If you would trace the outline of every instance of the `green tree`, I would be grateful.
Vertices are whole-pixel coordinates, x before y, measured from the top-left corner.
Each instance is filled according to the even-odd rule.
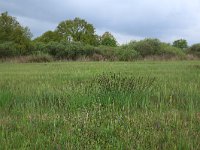
[[[13,30],[17,28],[19,25],[19,24],[16,20],[16,19],[10,16],[9,17],[7,12],[5,12],[1,14],[0,19],[0,42],[12,41],[11,40],[13,32]]]
[[[109,46],[114,47],[118,46],[117,45],[117,42],[114,36],[109,32],[106,32],[102,35],[101,40],[101,45]]]
[[[56,30],[56,32],[57,32],[61,35],[63,39],[67,41],[82,42],[86,44],[95,45],[97,44],[97,36],[95,34],[95,30],[92,24],[90,24],[84,20],[79,18],[75,18],[74,20],[70,20],[62,21],[58,26]]]
[[[58,35],[58,32],[52,31],[49,31],[45,32],[42,36],[38,37],[35,39],[33,40],[36,42],[41,42],[45,43],[54,42],[59,42],[63,39],[62,38],[59,33]]]
[[[31,32],[30,31],[27,27],[22,27],[16,19],[15,17],[9,16],[7,12],[5,12],[0,15],[0,43],[10,42],[14,42],[17,46],[17,49],[21,50],[22,53],[25,50],[29,49],[30,45],[30,40],[32,36]]]
[[[181,49],[185,49],[188,48],[188,44],[186,40],[182,39],[178,39],[180,40],[177,40],[173,42],[173,46]]]

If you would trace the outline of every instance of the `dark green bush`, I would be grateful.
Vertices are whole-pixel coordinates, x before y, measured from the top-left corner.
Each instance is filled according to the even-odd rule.
[[[64,58],[68,59],[75,60],[81,56],[91,56],[96,53],[98,53],[96,49],[92,46],[83,44],[78,42],[74,42],[70,43],[66,43],[62,45],[65,47],[63,47],[64,49],[58,51],[56,55],[57,58]]]
[[[17,45],[13,42],[4,42],[6,43],[1,43],[0,46],[0,56],[1,58],[6,57],[10,57],[14,56],[19,55],[19,53],[16,48],[17,48]]]
[[[65,50],[65,49],[64,45],[58,42],[52,42],[46,43],[34,41],[34,42],[31,43],[31,50],[27,51],[26,54],[27,55],[33,55],[44,54],[48,54],[54,56],[56,56],[59,51],[64,50]]]
[[[161,49],[160,53],[161,52],[159,55],[171,57],[175,57],[184,58],[186,55],[182,49],[176,47],[163,43],[162,42]]]
[[[38,51],[43,52],[48,52],[47,48],[47,44],[40,42],[34,42],[33,41],[32,46],[31,52],[37,51],[36,52]]]
[[[46,47],[47,50],[49,54],[53,56],[57,56],[58,53],[65,50],[65,45],[61,43],[57,42],[51,42],[47,44]]]
[[[191,54],[195,55],[199,57],[200,57],[200,43],[192,45],[188,50],[188,53]]]
[[[116,52],[115,54],[116,48],[115,47],[111,47],[100,45],[102,46],[96,47],[96,51],[98,51],[100,55],[102,55],[105,59],[110,60],[115,60],[116,58]]]
[[[132,50],[133,52],[135,51],[138,53],[135,53],[135,58],[139,58],[140,56],[144,57],[149,56],[156,56],[169,57],[173,57],[178,56],[176,57],[181,57],[181,58],[185,56],[185,53],[179,48],[174,47],[169,44],[160,42],[158,39],[146,39],[138,42],[134,41],[131,42],[120,47],[124,50],[128,50],[128,51]]]
[[[84,48],[84,55],[89,56],[91,56],[95,54],[100,54],[100,51],[96,49],[95,48],[95,47],[89,45],[85,45]]]
[[[92,46],[83,44],[84,43],[76,42],[51,42],[44,44],[46,43],[38,42],[33,42],[33,48],[30,54],[37,54],[40,52],[44,53],[49,54],[57,58],[58,59],[67,59],[74,60],[81,56],[91,56],[96,53],[98,53],[96,49]]]
[[[161,54],[161,47],[162,49],[161,42],[157,39],[144,39],[146,40],[142,40],[133,44],[134,45],[134,49],[142,55],[140,56],[146,57],[144,56],[157,55]]]
[[[136,51],[132,48],[128,47],[124,45],[125,46],[115,47],[100,46],[95,49],[98,49],[99,54],[100,54],[107,60],[111,60],[111,61],[115,60],[124,61],[129,61],[134,60],[140,57],[138,52]]]
[[[169,44],[163,43],[156,39],[146,39],[138,42],[134,41],[124,45],[115,47],[103,46],[94,47],[94,46],[84,44],[80,42],[68,42],[64,41],[60,42],[51,42],[47,43],[37,42],[36,41],[32,42],[30,49],[26,50],[25,52],[20,50],[20,47],[15,43],[11,42],[7,42],[0,45],[0,57],[9,57],[16,56],[33,55],[37,56],[41,54],[47,54],[57,59],[78,60],[76,59],[85,58],[91,60],[99,60],[122,61],[131,61],[142,58],[140,57],[147,58],[153,56],[153,57],[170,58],[174,57],[179,58],[186,58],[186,52]],[[199,50],[200,44],[196,44],[191,47],[188,51],[191,53],[196,55],[200,53]]]
[[[129,50],[123,49],[125,50],[121,49],[117,49],[116,54],[117,52],[117,56],[120,61],[131,61],[137,59],[139,55],[138,54],[135,50]]]
[[[186,40],[184,39],[181,39],[177,40],[173,42],[173,46],[181,49],[185,49],[188,48],[188,44]]]
[[[130,42],[129,44],[127,44],[120,46],[120,47],[117,51],[118,56],[119,60],[124,61],[129,61],[137,59],[141,57],[140,53],[136,51],[134,47],[136,42],[134,41]]]
[[[124,44],[120,47],[123,49],[135,50],[135,46],[137,42],[138,41],[131,41],[127,44]]]

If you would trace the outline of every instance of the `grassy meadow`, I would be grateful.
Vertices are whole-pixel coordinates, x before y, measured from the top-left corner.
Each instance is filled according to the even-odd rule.
[[[195,150],[200,149],[200,61],[139,61],[135,62],[65,62],[20,64],[14,63],[0,63],[0,149],[102,149],[187,149],[191,149]]]

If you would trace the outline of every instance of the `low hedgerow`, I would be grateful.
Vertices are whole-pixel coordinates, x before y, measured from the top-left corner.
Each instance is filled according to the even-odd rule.
[[[27,50],[21,49],[17,44],[12,42],[8,42],[0,44],[0,58],[27,56],[31,55],[31,57],[34,56],[34,58],[39,57],[44,54],[47,54],[57,60],[84,60],[99,61],[103,60],[114,61],[132,61],[140,59],[145,59],[150,57],[155,58],[160,60],[165,59],[185,59],[187,58],[186,54],[188,54],[196,56],[200,56],[200,44],[194,45],[187,50],[178,48],[166,43],[161,42],[157,39],[146,39],[139,41],[133,41],[127,44],[124,44],[120,46],[113,47],[100,45],[95,47],[95,46],[88,45],[80,42],[65,42],[67,41],[55,42],[43,43],[41,42],[33,41],[30,46]],[[41,57],[37,59],[42,60]]]
[[[146,39],[138,42],[134,41],[131,42],[120,47],[124,50],[128,49],[129,51],[131,50],[132,52],[135,51],[135,56],[136,58],[140,58],[141,55],[143,58],[155,56],[155,57],[168,58],[176,57],[179,58],[184,58],[185,56],[185,52],[181,49],[174,47],[169,44],[160,42],[158,39]]]

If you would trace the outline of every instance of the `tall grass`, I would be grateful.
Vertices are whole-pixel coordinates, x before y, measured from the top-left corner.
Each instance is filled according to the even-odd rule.
[[[199,61],[184,61],[158,62],[154,61],[140,62],[133,63],[123,62],[94,62],[42,63],[18,64],[6,63],[0,64],[0,149],[199,149],[200,133],[200,100],[200,82],[199,78],[200,72]]]

